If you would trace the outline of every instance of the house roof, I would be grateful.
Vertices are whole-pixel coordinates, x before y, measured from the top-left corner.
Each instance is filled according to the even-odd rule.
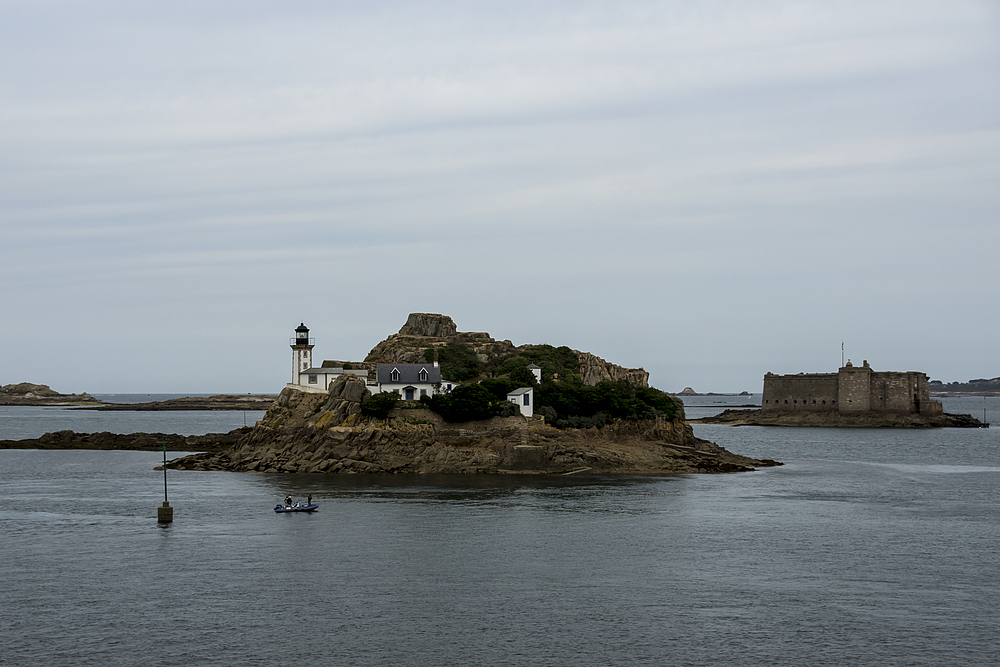
[[[376,364],[376,372],[377,382],[384,384],[393,384],[436,383],[441,381],[440,367],[435,367],[431,363],[426,364]],[[399,371],[399,378],[394,380],[391,374],[394,369]],[[425,380],[420,379],[420,370],[425,370],[427,375]]]
[[[507,393],[507,397],[522,395],[530,392],[534,389],[531,387],[522,387]]]
[[[526,367],[529,369],[541,369],[541,367],[532,363]]]

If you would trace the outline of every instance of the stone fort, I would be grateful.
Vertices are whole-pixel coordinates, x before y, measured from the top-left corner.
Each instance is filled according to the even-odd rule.
[[[802,373],[795,375],[776,375],[769,372],[765,375],[762,399],[762,411],[859,412],[942,414],[944,409],[940,402],[930,400],[928,376],[920,372],[875,372],[866,360],[860,368],[849,362],[836,373]]]

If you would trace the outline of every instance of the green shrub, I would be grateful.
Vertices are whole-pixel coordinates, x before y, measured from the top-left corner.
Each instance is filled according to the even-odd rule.
[[[585,428],[592,426],[602,426],[614,419],[634,420],[660,418],[670,420],[683,419],[683,407],[677,399],[659,390],[652,388],[634,387],[628,384],[605,381],[595,386],[584,386],[578,376],[572,375],[563,382],[546,382],[536,390],[536,410],[545,416],[548,423],[560,427]]]
[[[507,394],[511,391],[525,385],[518,384],[506,378],[500,377],[498,378],[487,378],[482,380],[479,385],[487,390],[493,395],[495,399],[506,401]]]
[[[517,416],[522,414],[518,405],[507,400],[503,400],[494,404],[495,412],[498,417],[506,417]]]
[[[380,419],[385,419],[396,406],[400,396],[395,392],[382,392],[372,396],[362,403],[361,408],[361,414],[365,416]]]
[[[467,346],[457,343],[450,343],[434,348],[426,348],[424,352],[425,361],[433,362],[434,350],[438,350],[438,358],[442,377],[453,382],[461,382],[482,375],[486,366],[481,362],[474,351]]]
[[[506,392],[502,398],[498,398],[491,390],[481,384],[465,384],[456,388],[449,394],[438,394],[428,397],[422,397],[421,401],[430,409],[437,413],[448,422],[459,422],[483,420],[496,416],[508,416],[520,414],[518,406],[506,400]]]

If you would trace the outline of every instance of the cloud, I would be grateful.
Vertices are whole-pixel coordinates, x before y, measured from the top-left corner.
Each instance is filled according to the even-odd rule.
[[[989,252],[995,246],[998,166],[997,13],[989,3],[673,3],[298,3],[290,7],[265,2],[155,5],[39,2],[0,5],[0,75],[7,93],[0,105],[0,229],[1,349],[31,351],[0,357],[6,381],[65,375],[69,390],[220,390],[199,346],[206,330],[231,332],[240,341],[219,352],[230,366],[249,364],[272,340],[282,377],[249,373],[233,391],[267,391],[283,382],[286,331],[311,314],[310,327],[331,344],[330,358],[362,354],[416,311],[448,312],[459,324],[523,342],[566,343],[628,365],[645,365],[663,388],[747,389],[766,371],[825,358],[829,340],[847,336],[907,369],[937,364],[951,377],[1000,374],[961,350],[928,350],[926,330],[917,325],[946,300],[949,315],[968,320],[967,347],[984,348],[998,316],[981,309],[997,280]],[[127,331],[135,359],[153,342],[179,371],[158,386],[139,386],[127,369],[100,372],[109,386],[95,387],[69,361],[84,338],[96,365],[117,363],[108,330]],[[53,346],[36,346],[30,332],[37,323],[51,333]],[[941,280],[961,277],[962,290],[942,288]]]

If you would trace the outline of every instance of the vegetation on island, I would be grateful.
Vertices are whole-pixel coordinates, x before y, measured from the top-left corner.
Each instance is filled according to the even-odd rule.
[[[518,414],[518,407],[507,400],[507,394],[520,387],[533,387],[535,391],[535,412],[544,416],[548,424],[563,428],[601,427],[617,420],[641,420],[658,418],[668,420],[684,419],[683,406],[677,399],[655,388],[634,386],[625,382],[603,381],[594,386],[586,386],[577,372],[577,356],[570,348],[545,345],[526,346],[514,354],[484,362],[469,348],[458,342],[424,350],[425,360],[432,361],[436,349],[443,376],[462,384],[450,393],[421,397],[422,403],[451,423],[485,419],[492,417]],[[542,383],[538,382],[528,367],[531,363],[542,368]]]
[[[399,394],[395,392],[381,392],[370,397],[361,404],[360,411],[363,416],[379,419],[386,419],[391,411],[395,408],[400,398]]]

